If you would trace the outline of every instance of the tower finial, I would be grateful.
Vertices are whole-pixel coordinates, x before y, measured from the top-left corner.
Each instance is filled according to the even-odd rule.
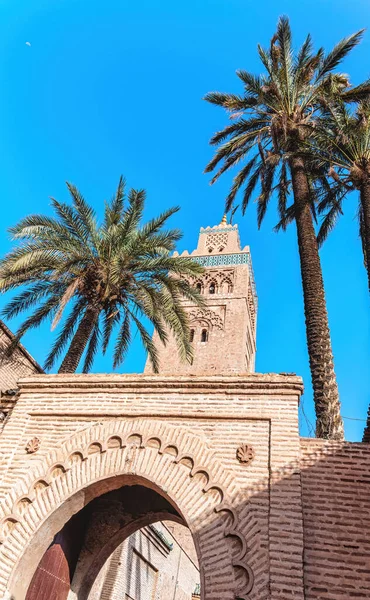
[[[224,225],[223,226],[227,225],[227,216],[228,215],[224,214],[221,222],[220,225]]]

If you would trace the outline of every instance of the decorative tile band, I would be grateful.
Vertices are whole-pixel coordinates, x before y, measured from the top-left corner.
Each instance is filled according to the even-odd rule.
[[[251,265],[250,255],[247,251],[243,253],[227,254],[218,254],[202,256],[192,256],[191,258],[196,261],[204,267],[223,266],[235,265],[246,264]]]

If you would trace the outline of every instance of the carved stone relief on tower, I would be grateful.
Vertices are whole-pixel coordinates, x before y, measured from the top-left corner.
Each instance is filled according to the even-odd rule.
[[[218,252],[222,252],[227,244],[228,240],[228,233],[225,232],[221,233],[212,233],[207,235],[205,244],[209,253],[214,251]]]
[[[224,327],[224,319],[218,314],[214,311],[206,308],[202,309],[197,308],[189,311],[189,320],[190,324],[196,322],[207,325],[211,328],[222,330]]]
[[[249,284],[248,289],[248,293],[247,300],[253,331],[255,331],[256,321],[256,311],[254,298],[252,289],[251,284]]]

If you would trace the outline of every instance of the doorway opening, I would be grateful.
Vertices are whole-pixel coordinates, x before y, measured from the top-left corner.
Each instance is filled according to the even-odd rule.
[[[138,600],[194,600],[200,598],[200,579],[198,559],[192,535],[179,511],[165,494],[147,482],[135,478],[131,481],[126,479],[125,485],[95,497],[66,522],[42,557],[29,585],[26,600]]]
[[[160,521],[142,528],[127,538],[112,554],[100,571],[94,583],[88,598],[93,600],[152,600],[157,598],[170,600],[183,599],[190,600],[200,598],[200,582],[198,562],[192,538],[189,529],[182,525],[169,521]]]

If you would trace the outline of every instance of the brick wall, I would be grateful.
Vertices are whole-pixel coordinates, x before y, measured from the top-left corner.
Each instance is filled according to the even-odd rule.
[[[304,523],[304,575],[306,600],[331,600],[370,599],[370,445],[361,443],[331,443],[321,440],[301,439],[302,454],[301,467],[303,517]]]

